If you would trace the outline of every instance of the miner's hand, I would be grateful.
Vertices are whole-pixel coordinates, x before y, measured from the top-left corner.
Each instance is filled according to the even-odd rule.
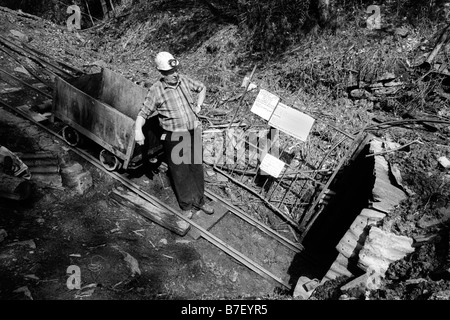
[[[142,131],[143,130],[136,130],[135,133],[135,140],[138,145],[143,145],[144,143],[145,137]]]

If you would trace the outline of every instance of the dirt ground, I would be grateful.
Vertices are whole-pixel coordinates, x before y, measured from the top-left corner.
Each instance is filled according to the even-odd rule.
[[[60,158],[79,162],[93,177],[93,187],[82,196],[69,188],[56,189],[37,184],[33,186],[31,199],[26,202],[0,199],[0,228],[8,233],[0,244],[0,300],[144,300],[205,299],[293,299],[275,282],[266,280],[236,261],[204,239],[193,240],[186,237],[180,237],[114,202],[109,193],[118,184],[110,176],[92,166],[70,150],[63,142],[19,117],[0,109],[0,144],[15,152],[51,151]],[[403,183],[413,194],[382,222],[385,229],[397,234],[425,240],[416,243],[416,252],[391,265],[380,289],[368,293],[360,291],[347,292],[345,299],[400,300],[448,300],[450,296],[449,229],[448,222],[450,173],[436,161],[441,157],[450,158],[449,138],[450,128],[448,124],[433,124],[434,129],[419,123],[370,130],[375,136],[402,144],[418,140],[406,148],[385,155],[391,166],[397,165],[403,177]],[[139,52],[139,39],[132,39],[127,48],[122,47],[120,55],[112,49],[114,42],[99,41],[99,34],[87,41],[88,36],[82,33],[83,42],[77,35],[50,24],[43,27],[41,22],[0,13],[1,33],[10,36],[10,30],[20,30],[32,44],[41,44],[44,52],[85,70],[96,71],[102,63],[141,83],[155,80],[145,70],[151,63],[151,50]],[[236,71],[229,67],[237,37],[233,28],[224,28],[195,52],[184,56],[187,65],[196,65],[195,71],[207,80],[211,88],[207,100],[209,104],[221,99],[228,99],[240,91],[240,78],[249,68],[242,68]],[[291,266],[294,254],[255,232],[248,232],[248,225],[228,215],[215,227],[214,232],[232,246],[265,265],[286,281],[295,281],[287,271]],[[132,178],[146,191],[177,207],[166,173],[141,173]],[[398,116],[393,110],[365,102],[342,99],[346,108],[354,110],[365,120],[389,120]],[[350,279],[336,279],[318,287],[312,295],[312,300],[330,300],[343,299],[340,287]],[[31,90],[2,95],[2,101],[15,106],[26,104],[37,106],[46,99]],[[79,266],[81,273],[81,289],[68,289],[68,266]],[[18,63],[1,53],[1,68],[22,77],[22,72],[14,71]],[[446,120],[450,115],[445,107],[438,110],[430,108],[429,113],[438,114]],[[204,54],[207,47],[219,49],[216,58]],[[1,81],[0,89],[12,86]],[[216,181],[209,181],[210,186],[221,185]],[[139,271],[132,261],[138,261]],[[346,112],[338,109],[335,114]]]
[[[65,143],[19,117],[11,115],[5,110],[1,110],[0,144],[15,152],[49,151],[63,159],[80,163],[93,176],[93,187],[82,196],[69,188],[51,188],[44,184],[34,183],[31,199],[25,203],[4,199],[0,199],[0,228],[7,232],[7,237],[1,242],[0,269],[0,299],[26,300],[31,298],[39,300],[80,299],[124,300],[211,299],[232,299],[252,297],[278,297],[278,283],[264,279],[204,239],[193,240],[187,236],[181,237],[121,206],[112,200],[109,194],[117,182],[69,150]],[[292,260],[293,253],[255,232],[250,234],[251,238],[244,242],[249,226],[239,219],[228,214],[212,230],[217,236],[256,261],[268,265],[272,272],[289,282],[289,276],[286,272]],[[158,197],[173,207],[178,208],[167,174],[154,172],[129,172],[128,175],[148,193]],[[15,106],[27,104],[36,107],[47,99],[38,93],[26,90],[2,95],[2,101]],[[44,29],[39,29],[40,23],[29,19],[23,20],[12,15],[6,15],[2,27],[8,36],[9,30],[17,29],[38,34],[48,34]],[[79,266],[81,274],[81,289],[68,290],[68,266]],[[14,70],[19,64],[3,53],[1,68],[19,77],[24,77],[23,73]],[[54,35],[62,31],[62,38],[67,39],[64,31],[53,26],[47,40],[54,41]],[[139,264],[140,275],[126,259],[130,254]],[[78,46],[78,41],[70,36],[70,44],[65,48],[70,51]],[[77,67],[82,68],[83,59],[75,58]],[[60,133],[61,124],[56,124],[53,129]],[[20,288],[26,288],[31,294],[26,296]],[[1,82],[2,88],[11,87],[5,82]],[[26,81],[37,82],[31,77],[25,77]],[[73,65],[67,57],[62,59]],[[98,54],[91,50],[91,56]],[[52,92],[44,87],[43,91]]]
[[[16,152],[29,152],[38,146],[37,151],[49,151],[48,145],[43,145],[43,141],[52,143],[51,150],[80,163],[93,175],[93,186],[85,195],[78,195],[76,191],[66,188],[59,190],[35,183],[30,201],[22,202],[2,199],[0,203],[2,213],[0,223],[1,228],[6,230],[8,235],[1,245],[1,299],[28,299],[22,292],[14,293],[16,289],[26,286],[32,293],[33,299],[173,299],[216,299],[246,297],[262,297],[273,293],[275,286],[232,259],[223,252],[205,240],[178,236],[114,202],[109,195],[116,182],[106,174],[81,159],[75,154],[64,149],[64,143],[29,125],[22,119],[12,116],[2,117],[0,144]],[[165,174],[159,173],[151,179],[144,175],[132,180],[141,184],[144,191],[159,197],[175,207],[174,196]],[[68,290],[66,283],[68,276],[65,271],[73,264],[80,268],[83,290]],[[241,234],[246,226],[233,219],[223,219],[217,229],[230,231],[226,243],[233,244],[233,234]],[[138,261],[141,274],[136,274],[124,258],[129,254]],[[262,244],[267,249],[268,241],[255,242],[260,253]]]
[[[55,188],[34,180],[30,199],[24,202],[0,198],[0,229],[7,231],[7,237],[1,242],[0,267],[0,299],[12,300],[137,300],[233,299],[278,297],[279,284],[265,279],[241,264],[207,241],[202,238],[195,240],[188,236],[181,237],[122,206],[110,198],[111,189],[120,184],[69,149],[65,142],[51,135],[43,129],[4,109],[0,109],[0,144],[13,152],[32,153],[43,151],[53,153],[61,162],[79,162],[93,177],[93,186],[83,195],[68,187]],[[289,277],[286,273],[292,261],[293,253],[254,230],[247,239],[249,225],[229,213],[211,231],[229,245],[262,264],[268,265],[272,272],[289,281]],[[174,208],[178,207],[167,172],[132,170],[125,174],[146,192],[159,198]],[[16,106],[28,104],[36,107],[47,99],[34,91],[26,90],[2,95],[3,101]],[[69,266],[79,266],[81,275],[81,288],[69,290],[67,282],[71,273],[66,272]],[[5,58],[1,67],[19,76],[14,61]],[[129,255],[137,260],[139,274],[125,258]],[[64,124],[59,122],[49,126],[59,134]],[[88,142],[85,148],[91,152],[98,152],[98,146]],[[21,288],[27,288],[29,295],[25,294]],[[11,86],[3,81],[2,88]]]

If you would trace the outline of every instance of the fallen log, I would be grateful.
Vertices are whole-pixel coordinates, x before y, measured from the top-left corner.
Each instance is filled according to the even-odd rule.
[[[190,228],[190,224],[180,219],[174,214],[160,207],[154,205],[132,192],[121,187],[116,187],[110,194],[111,198],[120,204],[130,209],[146,218],[179,235],[182,236],[186,235]]]
[[[23,200],[27,199],[30,195],[31,191],[31,184],[29,181],[22,178],[9,175],[0,172],[0,197],[15,200]]]

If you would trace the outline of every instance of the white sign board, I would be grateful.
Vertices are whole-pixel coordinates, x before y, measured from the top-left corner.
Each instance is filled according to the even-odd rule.
[[[263,159],[260,166],[260,169],[266,173],[276,178],[278,178],[282,171],[285,165],[285,163],[277,158],[269,154],[266,154]]]
[[[303,141],[307,141],[306,140],[314,123],[314,118],[284,104],[279,103],[274,112],[268,124],[286,133]]]
[[[272,114],[280,99],[279,97],[261,88],[252,106],[251,111],[266,120],[269,120]]]

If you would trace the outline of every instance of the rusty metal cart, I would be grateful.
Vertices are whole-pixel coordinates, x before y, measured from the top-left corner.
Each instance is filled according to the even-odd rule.
[[[55,117],[67,125],[62,129],[62,136],[70,146],[79,146],[82,140],[87,137],[102,147],[99,155],[99,159],[104,167],[110,171],[122,169],[126,170],[139,168],[143,163],[143,158],[156,159],[158,155],[162,154],[162,146],[159,139],[160,130],[157,117],[150,118],[145,125],[148,133],[144,150],[148,151],[144,155],[140,146],[134,143],[134,128],[135,120],[147,93],[146,89],[135,84],[121,75],[105,68],[99,73],[83,75],[66,81],[56,77],[53,104],[52,121]]]

